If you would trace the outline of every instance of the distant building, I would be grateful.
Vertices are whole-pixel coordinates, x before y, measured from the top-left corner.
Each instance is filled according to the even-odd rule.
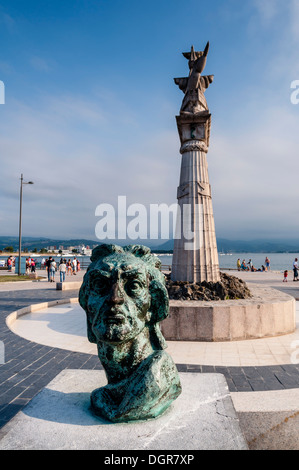
[[[62,250],[62,255],[67,256],[71,254],[68,250]]]
[[[88,247],[83,245],[79,247],[79,252],[83,255],[89,256],[91,255],[91,251],[93,251]]]

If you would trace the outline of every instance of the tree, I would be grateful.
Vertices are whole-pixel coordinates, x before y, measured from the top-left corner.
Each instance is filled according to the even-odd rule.
[[[7,246],[9,247],[5,247],[4,250],[6,252],[10,252],[10,253],[14,252],[14,250],[13,246]]]

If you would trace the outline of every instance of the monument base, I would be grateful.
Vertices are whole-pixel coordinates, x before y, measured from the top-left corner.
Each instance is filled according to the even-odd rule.
[[[247,299],[242,299],[211,301],[190,301],[170,300],[169,316],[161,324],[161,331],[166,340],[173,341],[204,341],[209,342],[242,340],[264,338],[293,333],[296,327],[296,302],[294,297],[272,288],[251,284],[250,289],[253,298]]]
[[[161,450],[248,450],[247,444],[242,434],[225,379],[222,374],[210,374],[180,373],[183,392],[164,414],[153,420],[116,424],[112,424],[93,415],[90,409],[90,395],[91,391],[107,383],[104,371],[98,370],[66,370],[62,372],[4,427],[0,430],[0,450],[7,450]]]

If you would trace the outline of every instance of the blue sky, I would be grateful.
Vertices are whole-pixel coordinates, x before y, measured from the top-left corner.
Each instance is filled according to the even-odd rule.
[[[196,50],[202,50],[209,39],[210,47],[205,74],[215,74],[214,81],[205,94],[213,117],[208,159],[217,237],[236,239],[269,238],[296,238],[299,228],[297,196],[298,192],[299,106],[291,103],[291,82],[299,79],[299,0],[212,0],[208,2],[199,0],[173,0],[55,1],[0,1],[0,79],[5,83],[5,104],[0,106],[0,155],[1,161],[0,184],[0,235],[18,235],[19,181],[21,173],[35,184],[24,188],[23,215],[23,235],[30,236],[78,238],[95,238],[95,208],[102,203],[117,204],[118,195],[126,195],[128,204],[175,203],[180,167],[179,140],[175,121],[183,96],[172,80],[188,74],[187,60],[181,55],[193,45]]]

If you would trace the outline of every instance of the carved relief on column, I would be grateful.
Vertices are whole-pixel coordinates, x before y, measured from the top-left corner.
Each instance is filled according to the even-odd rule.
[[[201,151],[207,153],[208,151],[208,147],[204,141],[196,140],[193,141],[191,140],[184,142],[180,149],[180,153],[182,154],[187,152],[196,151]]]
[[[177,190],[177,199],[179,200],[184,197],[187,197],[193,195],[198,195],[207,197],[211,198],[211,188],[209,183],[195,181],[193,182],[188,182],[179,186]]]

